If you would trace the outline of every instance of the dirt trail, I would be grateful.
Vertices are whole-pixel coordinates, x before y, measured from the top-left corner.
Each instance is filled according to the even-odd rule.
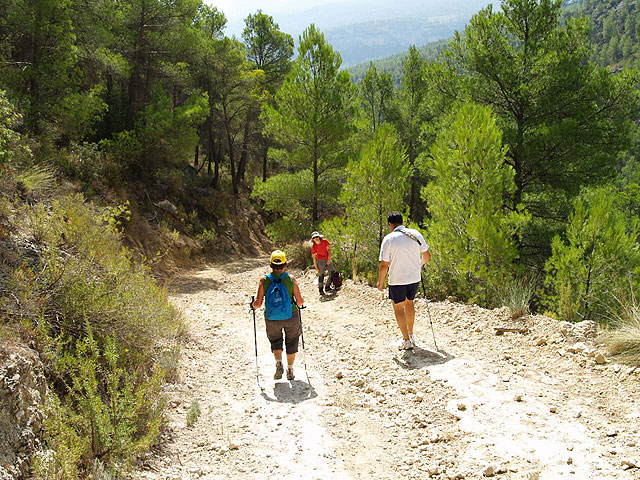
[[[514,326],[505,309],[489,311],[473,306],[445,302],[430,304],[440,352],[434,349],[424,301],[418,301],[416,331],[422,347],[401,355],[395,347],[398,334],[389,304],[375,288],[348,283],[336,294],[320,300],[311,275],[298,277],[308,308],[303,313],[306,351],[298,356],[295,381],[272,381],[274,363],[264,331],[261,309],[257,314],[259,363],[261,391],[256,382],[253,324],[247,305],[260,276],[265,273],[266,258],[215,266],[174,282],[171,301],[182,310],[190,330],[190,340],[183,350],[179,383],[169,387],[169,425],[159,449],[148,456],[133,474],[133,479],[261,479],[267,477],[294,479],[500,478],[507,479],[640,479],[640,448],[637,443],[640,426],[640,372],[609,362],[601,364],[592,341],[576,329],[540,316],[523,320],[530,333],[496,336],[494,326]],[[196,400],[202,412],[193,426],[187,427],[187,414]]]

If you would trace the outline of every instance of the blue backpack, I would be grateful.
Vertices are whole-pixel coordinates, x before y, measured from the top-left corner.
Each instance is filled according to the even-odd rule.
[[[270,320],[285,320],[291,318],[293,313],[293,307],[290,295],[286,287],[283,283],[283,279],[287,277],[288,273],[283,273],[279,278],[275,278],[271,273],[267,275],[271,282],[267,289],[266,293],[265,310],[266,318]]]

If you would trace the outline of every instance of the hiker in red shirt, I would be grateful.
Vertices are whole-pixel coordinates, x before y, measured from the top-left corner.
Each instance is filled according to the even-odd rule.
[[[330,244],[319,232],[314,231],[311,236],[312,244],[312,256],[315,268],[318,275],[318,287],[320,295],[322,295],[331,291],[331,284],[334,267],[331,258],[331,253]],[[326,285],[323,287],[324,282],[325,270],[328,274]]]

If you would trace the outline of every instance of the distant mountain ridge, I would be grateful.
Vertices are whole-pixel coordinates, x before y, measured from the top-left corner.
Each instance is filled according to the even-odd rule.
[[[382,21],[375,21],[347,26],[326,31],[325,34],[327,39],[341,54],[343,58],[343,66],[346,67],[395,54],[406,50],[409,46],[425,44],[445,38],[451,37],[456,30],[463,29],[470,17],[466,15],[452,16],[399,18]]]
[[[587,16],[590,21],[590,35],[594,48],[591,60],[603,66],[608,66],[615,70],[631,67],[640,67],[640,0],[569,0],[564,2],[565,18],[574,18],[580,16]],[[391,73],[396,84],[400,83],[402,59],[407,55],[407,49],[398,53],[373,60],[373,64],[380,70]],[[434,60],[440,51],[445,48],[451,39],[450,37],[446,39],[424,44],[416,43],[421,56],[429,60]],[[361,81],[370,65],[370,60],[357,64],[344,66],[350,73],[353,80],[357,83]],[[457,30],[463,31],[464,26]]]
[[[385,0],[347,0],[328,5],[317,6],[304,10],[296,10],[288,12],[271,11],[271,7],[264,7],[264,12],[273,16],[281,30],[292,35],[297,42],[299,36],[312,22],[320,29],[334,48],[342,54],[344,67],[391,55],[406,50],[412,45],[419,45],[450,37],[455,31],[463,28],[473,14],[490,3],[490,0],[396,0],[392,2]],[[228,25],[229,34],[237,34],[243,30],[237,20]]]

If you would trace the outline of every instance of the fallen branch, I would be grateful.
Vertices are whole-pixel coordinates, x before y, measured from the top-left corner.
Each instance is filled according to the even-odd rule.
[[[495,335],[498,335],[496,336],[502,335],[506,332],[511,332],[516,333],[525,334],[529,333],[529,329],[525,327],[494,327],[495,331]]]

